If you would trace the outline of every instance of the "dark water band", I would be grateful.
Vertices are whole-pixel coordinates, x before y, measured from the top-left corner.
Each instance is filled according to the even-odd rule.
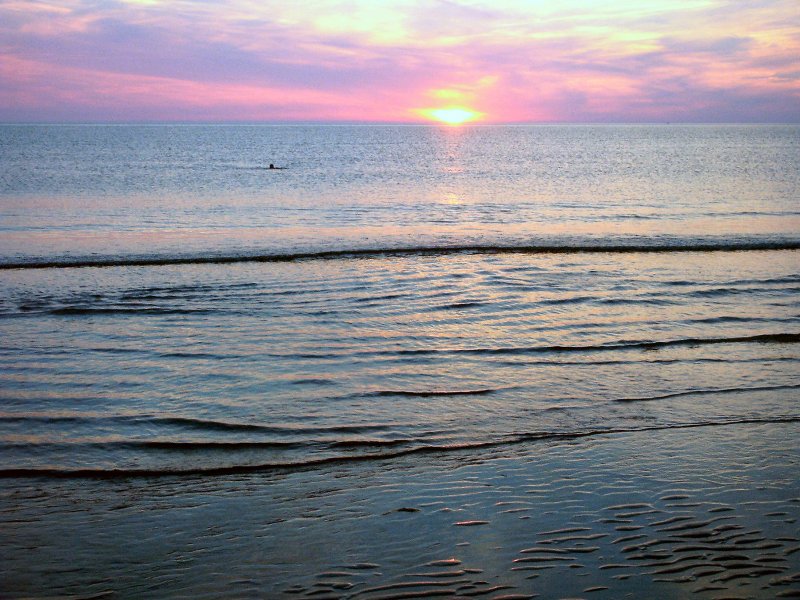
[[[228,264],[250,262],[291,262],[309,260],[329,260],[370,257],[425,256],[439,256],[457,254],[571,254],[594,253],[662,253],[685,252],[731,252],[800,249],[800,240],[729,243],[642,244],[534,245],[471,245],[349,249],[293,253],[179,256],[155,256],[151,257],[36,260],[4,262],[0,263],[0,270],[96,267],[159,266],[205,264]]]

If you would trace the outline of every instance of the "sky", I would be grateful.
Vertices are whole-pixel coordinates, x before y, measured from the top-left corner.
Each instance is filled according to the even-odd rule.
[[[285,0],[281,2],[248,0],[0,0],[0,122],[214,121],[479,122],[492,123],[569,122],[800,122],[800,0]]]

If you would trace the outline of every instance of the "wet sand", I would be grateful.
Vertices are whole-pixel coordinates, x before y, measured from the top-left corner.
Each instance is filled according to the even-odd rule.
[[[6,479],[0,493],[0,589],[2,598],[65,596],[94,597],[261,597],[390,599],[440,597],[487,598],[800,598],[800,423],[740,424],[602,435],[570,440],[529,442],[506,447],[324,466],[313,469],[219,477],[141,478],[109,480]]]

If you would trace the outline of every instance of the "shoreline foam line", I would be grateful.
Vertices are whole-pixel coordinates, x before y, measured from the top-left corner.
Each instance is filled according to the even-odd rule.
[[[439,256],[457,254],[571,254],[594,253],[661,253],[684,252],[735,252],[789,250],[800,250],[800,240],[732,243],[728,244],[701,243],[679,244],[623,244],[613,245],[593,244],[569,246],[565,245],[526,245],[514,246],[480,245],[437,246],[327,250],[312,252],[241,255],[155,257],[59,260],[41,260],[0,262],[0,270],[137,266],[159,266],[205,264],[226,264],[250,262],[292,262],[310,260],[326,260],[380,257],[415,256]]]
[[[392,459],[417,454],[432,454],[508,446],[541,441],[573,440],[583,438],[617,434],[754,424],[783,423],[800,423],[800,415],[794,416],[789,415],[766,418],[745,418],[714,422],[683,423],[636,428],[622,428],[569,432],[551,432],[510,434],[506,439],[442,446],[425,445],[387,453],[326,457],[295,463],[236,465],[213,467],[198,467],[179,470],[141,469],[130,468],[118,469],[68,469],[46,468],[16,468],[0,469],[0,479],[26,478],[73,479],[110,479],[188,477],[207,477],[254,474],[272,471],[285,471],[314,468],[327,465]]]

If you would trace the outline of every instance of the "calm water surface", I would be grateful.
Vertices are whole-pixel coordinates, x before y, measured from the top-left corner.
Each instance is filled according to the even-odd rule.
[[[438,128],[434,127],[346,126],[3,126],[0,130],[0,255],[6,261],[45,259],[78,260],[87,258],[236,256],[366,248],[475,245],[686,244],[700,239],[720,244],[796,240],[800,225],[800,127],[790,126],[583,126]],[[286,169],[270,171],[264,168],[271,162]]]
[[[219,125],[43,126],[4,125],[0,127],[0,478],[0,542],[10,559],[0,564],[0,595],[18,597],[97,593],[94,597],[261,596],[407,592],[409,584],[447,592],[427,574],[452,555],[476,567],[459,590],[481,591],[490,575],[521,590],[595,592],[597,597],[684,597],[699,576],[703,599],[725,590],[766,598],[789,585],[798,559],[796,434],[800,411],[800,126],[646,126],[436,127]],[[529,575],[545,551],[527,548],[541,539],[559,546],[563,560],[588,565],[597,589],[563,569],[541,573],[542,588]],[[649,560],[673,560],[650,542],[680,554],[713,542],[662,595]],[[454,521],[488,525],[456,537]],[[645,538],[632,555],[624,543]]]
[[[355,126],[2,126],[0,189],[0,257],[7,268],[1,271],[0,447],[5,475],[216,472],[517,441],[533,437],[735,420],[796,419],[798,413],[800,314],[799,250],[800,130],[797,126],[576,126],[459,128]],[[276,262],[236,262],[252,256],[288,259]],[[290,257],[327,250],[325,259]],[[65,268],[94,261],[114,266]],[[633,247],[652,252],[612,252]],[[264,169],[270,161],[286,169]]]

